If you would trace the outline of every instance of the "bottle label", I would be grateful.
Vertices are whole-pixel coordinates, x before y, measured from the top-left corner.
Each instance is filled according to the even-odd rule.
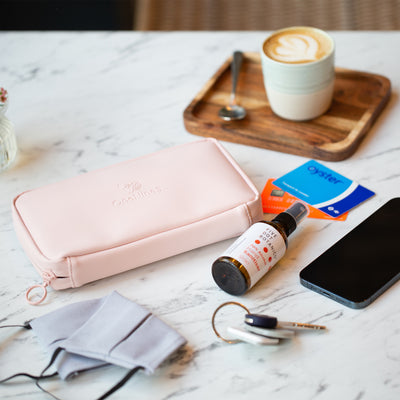
[[[254,224],[235,241],[226,251],[222,256],[231,257],[238,260],[246,269],[251,279],[250,288],[278,262],[282,258],[286,251],[286,247],[285,240],[277,229],[267,223],[259,222]]]

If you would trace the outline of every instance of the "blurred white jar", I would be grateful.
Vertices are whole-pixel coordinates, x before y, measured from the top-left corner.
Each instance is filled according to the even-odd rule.
[[[14,128],[13,124],[11,123],[5,115],[8,105],[8,94],[5,89],[0,87],[0,172],[8,168],[12,164],[16,157],[17,151],[17,146]]]

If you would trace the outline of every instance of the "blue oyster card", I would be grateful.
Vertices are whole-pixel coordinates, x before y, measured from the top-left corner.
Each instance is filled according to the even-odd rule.
[[[310,160],[304,164],[274,181],[275,185],[320,210],[333,217],[337,217],[374,195],[375,193],[368,189],[328,168],[314,160]]]

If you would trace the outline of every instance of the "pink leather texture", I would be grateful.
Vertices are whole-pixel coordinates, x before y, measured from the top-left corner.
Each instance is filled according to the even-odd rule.
[[[263,217],[260,197],[258,191],[232,158],[215,139],[206,139],[170,148],[145,156],[97,170],[66,180],[22,193],[13,200],[13,216],[15,229],[22,246],[33,264],[42,276],[51,276],[51,286],[56,289],[75,287],[205,245],[239,235],[251,225]]]

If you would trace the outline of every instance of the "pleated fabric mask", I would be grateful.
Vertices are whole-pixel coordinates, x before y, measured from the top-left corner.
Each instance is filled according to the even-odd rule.
[[[48,378],[56,374],[44,375],[47,370],[54,365],[60,378],[64,380],[88,370],[111,364],[129,369],[128,374],[104,395],[99,399],[104,399],[117,390],[135,373],[140,369],[144,370],[147,374],[152,374],[161,363],[180,347],[187,342],[179,333],[159,319],[143,307],[122,296],[115,291],[103,298],[84,301],[65,306],[57,310],[32,320],[24,326],[33,330],[51,355],[51,359],[48,365],[38,377],[23,373],[17,374],[0,381],[1,383],[20,375],[28,376],[36,380],[36,384],[43,390],[39,383],[41,379]]]

